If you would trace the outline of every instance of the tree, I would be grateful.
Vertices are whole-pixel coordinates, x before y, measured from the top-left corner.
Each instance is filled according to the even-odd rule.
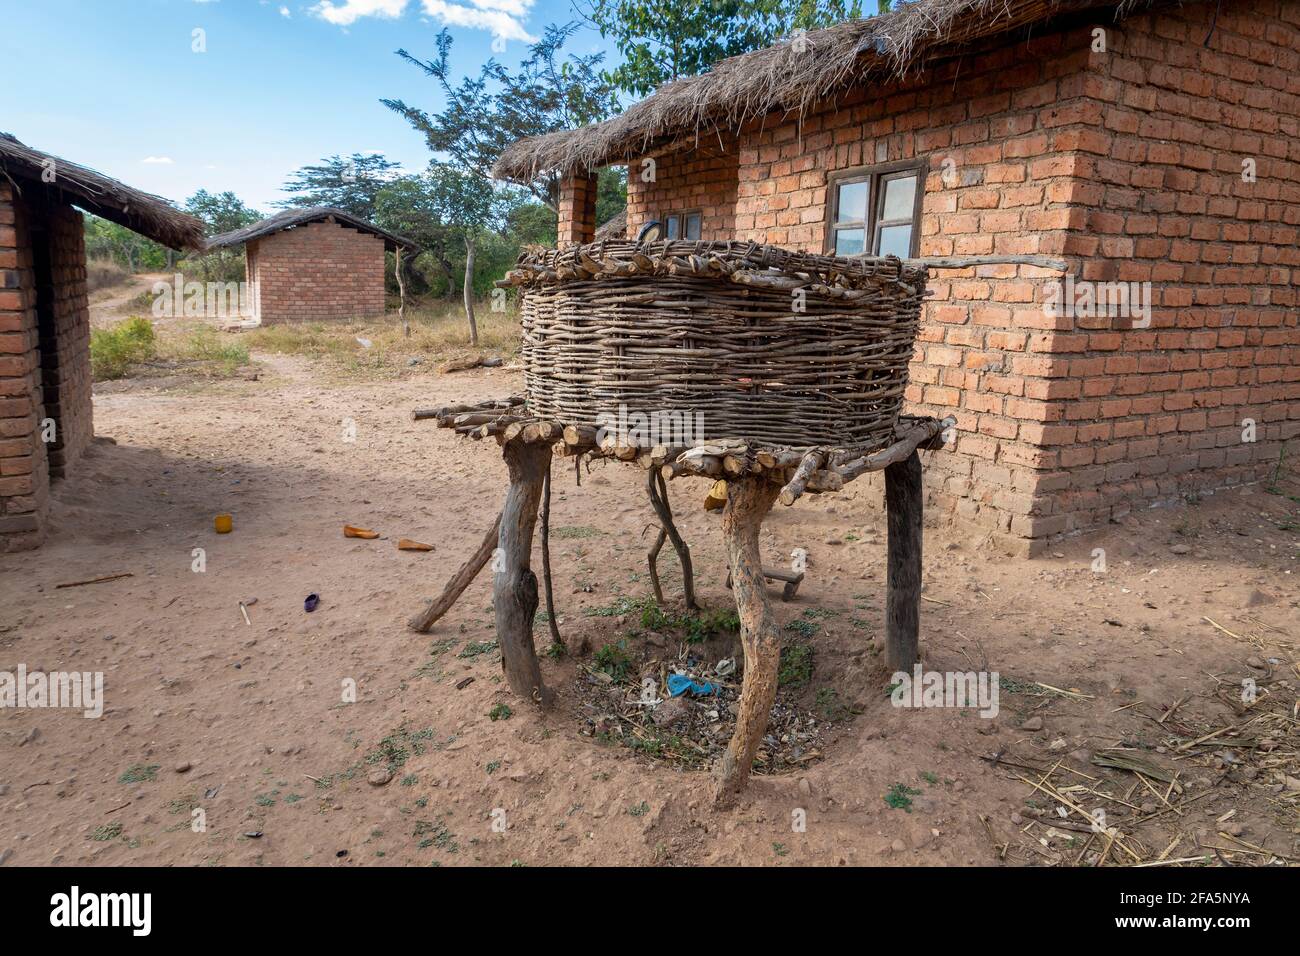
[[[258,211],[249,207],[230,190],[213,194],[201,189],[186,200],[184,210],[204,223],[206,236],[210,237],[242,228],[258,221],[263,217]],[[223,248],[200,254],[195,262],[204,281],[241,281],[246,277],[242,246]]]
[[[400,164],[389,160],[380,154],[354,153],[346,159],[336,155],[322,159],[320,164],[305,166],[293,173],[282,188],[293,196],[276,204],[281,207],[301,207],[324,206],[334,207],[366,221],[373,221],[375,216],[375,201],[378,194],[393,178]]]
[[[111,259],[121,264],[132,273],[170,268],[173,254],[171,250],[119,224],[87,213],[84,222],[84,233],[87,259]]]
[[[607,74],[608,80],[622,90],[642,97],[666,82],[706,72],[719,60],[769,46],[798,29],[812,29],[862,15],[859,0],[663,0],[590,0],[582,15],[604,37],[612,39],[625,61]]]
[[[486,181],[491,178],[491,167],[507,146],[519,139],[576,127],[604,119],[618,107],[614,89],[601,70],[603,54],[562,56],[562,47],[579,27],[578,23],[548,26],[514,74],[491,58],[476,76],[453,81],[449,60],[453,40],[446,29],[438,33],[436,57],[425,62],[402,49],[396,54],[434,80],[444,103],[439,111],[430,113],[397,99],[380,100],[424,135],[431,151],[438,157],[448,157],[463,170]],[[554,210],[557,206],[558,185],[554,177],[545,176],[526,186],[531,193]]]
[[[186,200],[184,210],[205,223],[205,233],[208,237],[236,230],[259,221],[262,217],[258,211],[249,207],[232,192],[228,191],[216,194],[201,189]]]
[[[483,239],[502,221],[503,202],[490,181],[446,163],[433,161],[423,175],[403,177],[390,183],[377,197],[375,223],[411,238],[439,265],[448,282],[448,298],[454,293],[455,285],[453,267],[457,246],[464,251],[463,293],[471,343],[477,345],[477,328],[473,302],[476,252]]]

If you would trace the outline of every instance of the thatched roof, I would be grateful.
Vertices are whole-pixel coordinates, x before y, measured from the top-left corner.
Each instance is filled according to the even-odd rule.
[[[853,83],[871,79],[883,82],[916,73],[929,64],[959,52],[966,44],[1035,25],[1058,15],[1093,10],[1113,10],[1116,16],[1134,7],[1150,5],[1149,0],[914,0],[880,16],[844,22],[805,34],[806,48],[799,52],[791,41],[720,61],[707,73],[671,82],[615,117],[577,130],[555,132],[518,141],[505,150],[492,171],[497,178],[528,184],[543,175],[598,168],[645,154],[656,143],[711,127],[734,129],[749,120],[777,111],[798,115]]]
[[[382,238],[387,251],[395,251],[399,247],[413,252],[418,246],[411,240],[376,226],[337,208],[317,206],[319,207],[290,208],[251,225],[213,237],[207,243],[207,248],[212,249],[243,244],[279,232],[311,223],[332,220],[338,223]]]
[[[165,199],[136,190],[89,168],[28,147],[10,134],[0,132],[0,176],[11,180],[21,196],[31,190],[42,190],[55,194],[59,198],[174,249],[201,249],[204,243],[202,222],[178,210]]]
[[[608,240],[625,239],[627,231],[627,211],[625,207],[596,229],[595,240]]]

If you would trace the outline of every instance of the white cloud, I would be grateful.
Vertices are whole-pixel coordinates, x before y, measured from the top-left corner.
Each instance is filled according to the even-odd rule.
[[[392,19],[400,17],[409,0],[345,0],[338,4],[323,0],[310,10],[326,21],[339,26],[349,26],[362,17],[373,16]]]
[[[286,6],[280,6],[279,11],[280,15],[285,18],[291,18],[291,13],[290,9]]]
[[[172,158],[165,156],[151,156],[153,155],[145,157],[141,163],[148,164],[170,165],[175,162]]]
[[[422,0],[423,9],[429,15],[444,24],[488,31],[494,36],[531,43],[535,38],[527,32],[523,22],[530,12],[534,0],[470,0],[470,7],[442,0]]]
[[[536,0],[463,0],[459,3],[446,0],[420,0],[424,13],[444,25],[482,30],[502,39],[532,42],[536,39],[526,30],[525,23]],[[365,17],[398,19],[408,6],[409,0],[322,0],[309,9],[311,13],[337,26],[346,27]],[[281,13],[287,16],[286,8],[281,7]]]

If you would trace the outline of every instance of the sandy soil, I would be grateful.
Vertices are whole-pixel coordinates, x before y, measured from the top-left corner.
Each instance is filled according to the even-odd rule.
[[[404,623],[476,546],[499,504],[505,476],[498,450],[408,419],[410,408],[508,395],[521,383],[508,369],[440,376],[417,370],[395,381],[351,381],[299,359],[263,356],[259,381],[116,383],[96,394],[97,443],[53,497],[54,534],[42,551],[0,557],[0,669],[104,671],[107,709],[98,721],[48,708],[0,711],[0,858],[15,864],[952,864],[1046,864],[1164,858],[1250,863],[1300,857],[1296,645],[1300,638],[1298,506],[1259,487],[1220,493],[1179,508],[1148,511],[1031,561],[1010,561],[967,532],[927,527],[922,640],[926,668],[963,671],[987,665],[1005,680],[996,720],[957,709],[895,709],[878,649],[883,616],[884,542],[878,488],[864,483],[775,512],[765,528],[765,558],[784,565],[793,547],[808,549],[810,569],[796,602],[775,605],[782,621],[814,621],[815,671],[802,701],[830,689],[856,712],[822,728],[821,758],[798,772],[755,777],[737,810],[713,811],[707,772],[683,770],[582,733],[588,658],[543,659],[543,675],[561,699],[546,715],[507,692],[496,652],[460,656],[494,637],[487,576],[478,579],[430,636],[414,635]],[[647,591],[642,531],[651,519],[636,466],[598,464],[576,489],[571,470],[556,468],[553,526],[595,529],[553,541],[561,629],[598,647],[635,629],[628,620],[582,613]],[[707,605],[729,601],[716,518],[700,509],[706,482],[682,479],[671,488]],[[1117,748],[1176,774],[1183,793],[1092,762]],[[1105,809],[1126,850],[1056,810],[1064,802]],[[1256,679],[1261,697],[1250,710],[1239,703],[1242,678]],[[343,538],[345,522],[382,531],[376,541]],[[132,577],[63,590],[57,584],[123,572]],[[402,535],[435,545],[431,554],[397,551]],[[634,637],[635,653],[652,657],[676,652]],[[215,535],[212,517],[233,513],[234,533]],[[387,762],[397,771],[385,785],[368,782]],[[1053,768],[1051,797],[1031,786]],[[203,809],[206,832],[191,831],[193,808]],[[1105,548],[1107,571],[1094,572],[1094,548]],[[192,571],[194,548],[205,549],[206,571]],[[356,681],[356,703],[342,701],[345,681]],[[806,833],[792,826],[794,810],[806,811]],[[487,716],[500,703],[514,711],[507,720]],[[320,595],[320,609],[304,613],[306,594]],[[237,604],[256,597],[247,625]]]

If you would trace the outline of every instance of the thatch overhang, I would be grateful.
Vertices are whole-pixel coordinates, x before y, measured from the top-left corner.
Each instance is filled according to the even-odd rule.
[[[89,168],[27,146],[10,134],[0,132],[0,176],[11,180],[19,196],[27,196],[32,191],[43,191],[105,219],[110,220],[164,245],[177,250],[202,250],[204,243],[204,227],[201,221],[178,210],[163,198],[136,190]]]
[[[674,141],[713,129],[735,130],[748,121],[774,112],[792,116],[804,115],[815,103],[831,100],[851,85],[868,80],[883,82],[904,78],[953,55],[972,43],[1025,30],[1058,17],[1094,11],[1118,18],[1135,8],[1149,6],[1154,0],[916,0],[874,17],[843,22],[764,49],[720,61],[709,72],[664,84],[653,94],[613,118],[575,130],[560,131],[519,140],[506,149],[493,168],[494,177],[527,185],[543,176],[593,170],[633,159]]]
[[[317,207],[291,208],[245,227],[215,236],[207,242],[207,250],[239,245],[283,231],[316,222],[332,221],[381,238],[387,251],[395,252],[399,247],[411,253],[418,249],[417,244],[410,239],[388,231],[337,208]]]

